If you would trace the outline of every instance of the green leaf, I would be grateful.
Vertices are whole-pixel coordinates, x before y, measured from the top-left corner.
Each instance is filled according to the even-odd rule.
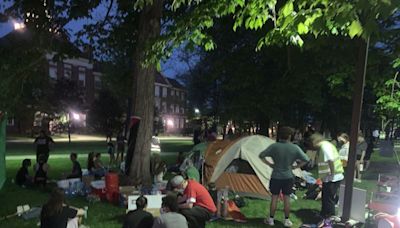
[[[297,30],[299,34],[307,34],[309,30],[308,29],[308,28],[304,23],[300,22],[297,27]]]
[[[156,67],[157,71],[161,71],[161,61],[158,61]]]
[[[282,9],[282,14],[285,18],[286,17],[292,13],[294,9],[293,3],[292,1],[288,1],[284,6]]]
[[[214,49],[214,43],[211,41],[207,41],[209,42],[205,43],[205,47],[204,45],[206,51],[209,51]]]
[[[350,25],[348,29],[349,29],[349,35],[352,39],[353,38],[356,36],[360,36],[362,34],[363,30],[361,23],[357,20],[354,20]]]

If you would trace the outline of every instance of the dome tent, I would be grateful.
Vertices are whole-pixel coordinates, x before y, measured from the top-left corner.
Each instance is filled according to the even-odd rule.
[[[259,154],[275,142],[271,139],[267,137],[259,135],[253,135],[240,138],[234,141],[222,141],[220,140],[210,144],[206,151],[203,172],[203,184],[215,183],[218,189],[223,188],[227,186],[239,195],[260,198],[264,199],[269,198],[270,194],[269,189],[269,182],[272,171],[272,169],[259,158]],[[292,172],[297,176],[301,177],[301,169],[297,169]]]

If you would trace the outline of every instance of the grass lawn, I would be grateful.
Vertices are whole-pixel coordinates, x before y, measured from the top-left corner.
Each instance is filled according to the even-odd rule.
[[[4,187],[0,192],[0,217],[14,213],[17,205],[26,204],[33,206],[39,206],[45,203],[48,197],[49,189],[24,189],[12,184],[11,179],[13,179],[22,159],[28,156],[33,158],[35,154],[34,149],[31,143],[23,142],[7,143],[7,161],[6,166],[8,179]],[[54,147],[50,157],[49,163],[51,167],[50,179],[58,179],[62,173],[70,170],[70,162],[67,155],[71,152],[75,152],[79,154],[79,160],[82,166],[86,168],[86,154],[91,151],[102,152],[104,161],[107,162],[106,146],[103,140],[102,141],[74,142],[70,144],[65,142],[58,142]],[[66,200],[69,204],[80,207],[89,206],[88,219],[84,223],[93,228],[106,228],[121,227],[121,220],[125,210],[124,208],[117,207],[105,202],[90,204],[83,198],[75,198]],[[247,206],[242,208],[242,212],[248,217],[248,222],[244,224],[239,224],[228,221],[219,221],[207,224],[207,227],[265,227],[262,221],[268,213],[269,201],[250,199],[246,199]],[[365,180],[361,183],[355,183],[355,186],[366,189],[370,192],[374,190],[378,173],[390,173],[395,172],[396,166],[395,158],[381,158],[376,151],[372,157],[373,163],[370,170],[364,175]],[[317,218],[313,215],[320,210],[320,202],[316,201],[299,199],[299,200],[292,202],[292,213],[291,218],[294,223],[294,227],[298,227],[303,223],[316,222]],[[164,157],[169,164],[173,163],[175,159],[175,155],[180,151],[189,151],[193,142],[189,140],[162,140],[161,150],[169,153]],[[4,221],[0,221],[0,227],[35,227],[38,220],[33,220],[25,221],[19,218],[14,218]],[[280,201],[276,215],[276,227],[283,227],[283,206]],[[298,196],[300,197],[302,193],[299,191]]]

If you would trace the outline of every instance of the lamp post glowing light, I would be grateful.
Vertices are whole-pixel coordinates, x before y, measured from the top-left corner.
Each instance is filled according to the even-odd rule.
[[[25,28],[25,24],[21,22],[14,22],[13,25],[15,30],[21,30]]]
[[[76,113],[72,113],[73,119],[79,121],[80,119],[80,115]]]
[[[194,111],[197,115],[198,114],[200,113],[200,110],[197,108],[195,108]]]
[[[172,127],[174,126],[174,124],[172,119],[168,119],[167,122],[167,126]]]

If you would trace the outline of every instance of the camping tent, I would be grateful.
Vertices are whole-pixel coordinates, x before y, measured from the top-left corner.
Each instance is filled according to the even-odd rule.
[[[5,144],[6,140],[6,117],[0,110],[0,189],[1,189],[5,182],[6,176],[5,157],[5,152],[6,148]]]
[[[260,198],[267,198],[270,196],[269,189],[269,182],[272,171],[272,169],[259,158],[259,154],[274,142],[273,140],[267,137],[259,135],[254,135],[241,138],[234,141],[223,141],[219,140],[209,145],[205,154],[205,159],[203,173],[203,184],[214,182],[218,189],[228,186],[232,190],[241,195]],[[301,170],[298,169],[293,172],[297,176],[301,177]]]

